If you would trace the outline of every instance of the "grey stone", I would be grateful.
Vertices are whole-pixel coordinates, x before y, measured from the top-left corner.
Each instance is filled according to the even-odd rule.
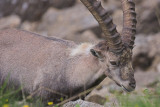
[[[20,23],[21,23],[21,19],[17,16],[16,15],[12,15],[10,16],[4,17],[0,19],[0,29],[11,28],[15,28],[19,27]]]
[[[138,35],[137,36],[135,43],[136,46],[135,47],[133,50],[133,64],[135,68],[140,68],[144,71],[156,71],[158,63],[160,63],[160,49],[159,47],[160,41],[159,37],[160,33],[158,33],[156,34],[148,35],[146,38],[146,36],[142,34]]]
[[[76,101],[71,101],[63,105],[63,107],[76,107],[76,105],[79,105],[79,107],[104,107],[104,106],[90,102],[81,100],[80,99]]]
[[[160,81],[160,73],[152,71],[144,72],[139,72],[141,71],[135,73],[136,84],[137,88],[142,87],[140,88],[145,87],[149,86],[149,85],[154,83],[155,82]]]
[[[143,0],[143,2],[136,6],[137,8],[137,21],[138,19],[137,28],[137,33],[143,33],[148,35],[149,34],[158,33],[160,31],[159,27],[160,29],[160,24],[159,20],[160,14],[159,10],[160,8],[160,0]]]
[[[0,17],[7,16],[12,14],[16,14],[20,16],[22,20],[22,21],[27,20],[32,21],[39,20],[42,16],[47,10],[49,7],[64,8],[69,7],[75,4],[76,0],[0,0]]]
[[[98,25],[98,24],[93,17],[84,6],[80,3],[71,8],[63,10],[64,11],[57,10],[53,8],[50,8],[45,14],[42,19],[42,21],[38,26],[37,31],[41,33],[42,32],[47,32],[45,33],[49,36],[56,36],[60,38],[63,38],[70,35],[77,35],[75,34],[85,29],[87,29],[93,26]]]

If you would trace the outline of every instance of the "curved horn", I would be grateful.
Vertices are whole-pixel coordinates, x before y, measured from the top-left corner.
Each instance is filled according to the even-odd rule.
[[[133,48],[135,38],[136,28],[136,23],[137,23],[136,19],[135,4],[133,0],[121,0],[122,4],[123,14],[123,26],[122,35],[122,39],[123,43],[126,43],[132,50]]]
[[[115,52],[113,53],[118,53],[122,51],[123,49],[123,48],[121,37],[119,33],[118,33],[116,29],[116,25],[114,23],[113,25],[112,19],[109,15],[107,11],[101,6],[101,2],[97,0],[81,0],[81,1],[88,9],[98,22],[106,38],[107,44],[109,47],[110,51]]]

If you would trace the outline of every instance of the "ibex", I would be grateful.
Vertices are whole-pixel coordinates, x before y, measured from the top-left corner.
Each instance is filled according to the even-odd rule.
[[[41,86],[46,88],[62,94],[70,96],[74,95],[78,92],[82,92],[92,86],[96,80],[104,74],[111,79],[125,90],[129,92],[135,90],[136,84],[134,77],[134,71],[131,64],[132,58],[132,50],[133,48],[136,30],[136,20],[135,5],[133,0],[121,0],[123,12],[123,29],[121,35],[117,32],[115,24],[113,24],[108,12],[101,6],[101,2],[96,0],[80,0],[88,9],[98,22],[104,34],[106,39],[96,44],[87,43],[77,44],[71,41],[56,38],[52,38],[41,36],[37,34],[26,31],[13,29],[6,29],[0,31],[0,79],[2,83],[8,76],[8,83],[15,86],[19,86],[23,85],[23,91],[30,94],[38,90]],[[53,94],[53,93],[42,88],[42,89],[35,94],[35,96],[39,96],[43,99],[47,99],[54,98],[58,94]]]

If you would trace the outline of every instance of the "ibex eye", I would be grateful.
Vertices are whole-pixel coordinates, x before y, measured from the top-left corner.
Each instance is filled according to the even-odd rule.
[[[110,61],[111,65],[117,65],[117,62],[115,61]]]

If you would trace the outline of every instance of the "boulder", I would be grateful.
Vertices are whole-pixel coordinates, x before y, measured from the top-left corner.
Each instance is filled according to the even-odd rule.
[[[98,39],[96,35],[91,31],[89,30],[87,30],[81,33],[72,34],[68,35],[65,37],[63,38],[65,39],[73,41],[77,43],[89,42],[90,43],[96,43],[100,41],[100,39]]]
[[[76,2],[76,0],[50,0],[50,2],[51,6],[56,8],[61,9],[73,6]]]
[[[39,22],[32,22],[26,21],[22,23],[20,27],[22,29],[27,31],[36,32],[36,30],[34,29],[36,29]],[[43,35],[43,34],[42,33],[42,35]]]
[[[138,33],[143,33],[148,35],[149,34],[154,34],[159,32],[160,31],[159,27],[160,29],[160,20],[159,22],[160,16],[160,11],[159,13],[160,7],[160,0],[135,0],[136,7],[137,19],[137,33],[140,34]],[[104,2],[104,8],[105,8],[113,13],[113,14],[110,15],[113,17],[113,18],[114,23],[117,25],[118,32],[119,31],[120,33],[123,26],[122,21],[123,23],[123,16],[122,11],[121,2],[117,0],[107,0],[107,2]]]
[[[159,27],[160,29],[160,20],[159,22],[160,14],[159,10],[160,8],[160,0],[143,0],[143,2],[136,6],[137,8],[137,21],[138,19],[137,28],[137,33],[143,33],[149,35],[147,34],[151,34],[158,33],[160,31]]]
[[[136,85],[137,88],[141,88],[145,87],[149,86],[148,87],[152,84],[153,84],[158,81],[160,82],[160,78],[158,77],[160,77],[160,73],[158,72],[151,71],[149,72],[143,72],[139,71],[135,73]]]
[[[21,23],[21,20],[18,16],[14,15],[10,15],[12,16],[8,16],[0,19],[0,29],[11,28],[15,28],[19,27]]]
[[[80,3],[71,8],[66,9],[62,11],[52,8],[49,9],[44,15],[36,30],[41,33],[44,33],[49,36],[56,36],[60,38],[65,38],[66,36],[75,35],[81,31],[85,29],[89,29],[90,27],[98,25],[98,24],[93,17],[84,6]]]
[[[16,14],[20,16],[23,22],[25,20],[33,21],[41,19],[42,15],[46,12],[49,7],[64,8],[69,7],[75,4],[76,0],[0,0],[0,18],[4,16],[7,16],[12,14]]]
[[[139,68],[143,70],[144,71],[149,71],[147,70],[152,71],[152,70],[154,71],[158,71],[159,67],[158,69],[157,67],[160,62],[160,49],[159,47],[160,41],[159,37],[160,33],[156,33],[158,34],[150,35],[149,34],[146,38],[146,35],[141,34],[137,35],[135,42],[135,46],[136,45],[134,49],[133,50],[133,64],[134,68]]]
[[[97,104],[86,101],[84,101],[80,99],[76,101],[71,101],[63,105],[63,107],[104,107],[104,106]]]

